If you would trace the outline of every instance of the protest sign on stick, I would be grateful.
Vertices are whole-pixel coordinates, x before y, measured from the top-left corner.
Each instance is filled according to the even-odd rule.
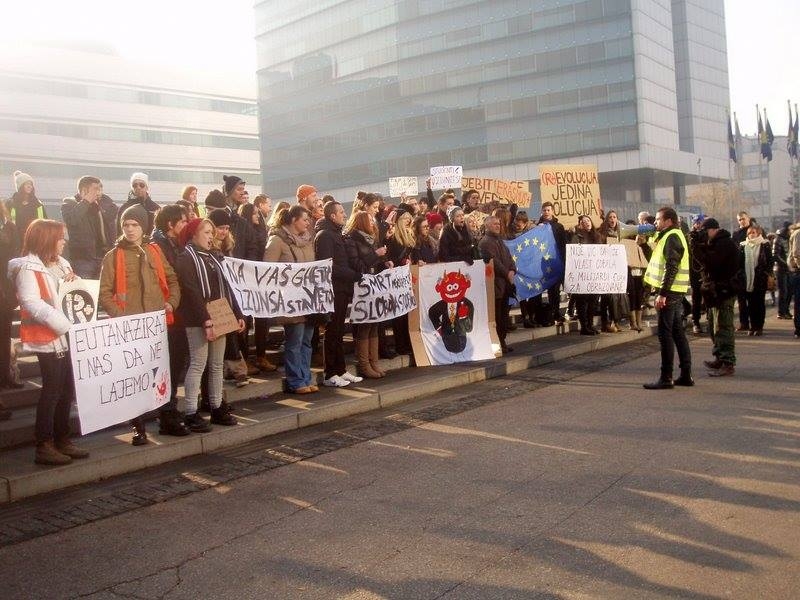
[[[625,294],[627,287],[627,257],[625,246],[621,244],[568,244],[565,274],[565,292],[572,294]]]
[[[58,305],[73,324],[84,323],[96,320],[98,307],[99,287],[99,280],[77,278],[71,281],[62,281],[59,286],[58,293]]]
[[[484,204],[492,202],[498,202],[504,204],[515,204],[522,209],[530,206],[532,195],[527,181],[508,181],[488,178],[470,177],[463,177],[461,181],[462,193],[473,188],[480,194],[479,204]]]
[[[399,197],[403,194],[407,196],[416,196],[418,193],[418,181],[417,177],[403,176],[405,177],[393,177],[389,179],[389,187],[390,191],[389,195],[392,197]]]
[[[73,369],[76,399],[82,435],[93,432],[131,419],[159,407],[169,400],[171,390],[166,320],[164,310],[120,317],[73,325],[69,333],[70,357]]]
[[[354,284],[353,297],[350,318],[350,323],[371,323],[384,321],[407,314],[417,306],[412,287],[411,274],[409,264],[385,270],[377,274],[365,274],[360,281]]]
[[[318,261],[295,263],[272,263],[246,260],[226,257],[223,262],[223,274],[228,282],[243,314],[260,318],[328,313],[334,311],[334,297],[331,277],[332,271],[332,259]]]
[[[456,188],[461,185],[463,174],[463,170],[462,166],[438,166],[430,168],[430,187],[435,190],[452,188]]]
[[[539,167],[541,199],[543,203],[548,201],[553,204],[554,214],[565,228],[575,227],[579,215],[587,215],[599,226],[602,207],[597,169],[596,165],[559,165],[544,165]]]

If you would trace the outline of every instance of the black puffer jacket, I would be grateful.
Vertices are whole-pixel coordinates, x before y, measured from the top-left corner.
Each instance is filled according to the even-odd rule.
[[[732,240],[731,235],[727,230],[720,229],[712,240],[705,242],[697,236],[692,236],[692,250],[696,259],[703,265],[701,291],[708,307],[718,307],[721,301],[734,296],[740,291],[741,283],[736,275],[739,271],[739,249],[736,243]]]
[[[344,237],[349,266],[355,271],[361,274],[374,274],[379,270],[385,259],[379,257],[375,251],[374,240],[366,234],[357,230],[353,230]]]
[[[317,221],[315,225],[316,232],[314,242],[316,260],[332,259],[332,281],[335,294],[353,295],[353,284],[361,279],[361,273],[351,267],[348,258],[347,248],[342,233],[342,226],[336,225],[325,217]]]
[[[17,238],[17,244],[21,247],[25,232],[32,221],[38,218],[48,218],[43,205],[33,193],[27,198],[20,192],[16,192],[8,203],[7,206],[10,218],[16,225]],[[27,203],[23,202],[27,199]]]

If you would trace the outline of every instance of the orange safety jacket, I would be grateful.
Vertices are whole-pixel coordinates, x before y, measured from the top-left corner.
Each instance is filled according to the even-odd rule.
[[[20,307],[20,338],[23,343],[40,344],[49,343],[60,337],[46,325],[33,319],[30,313],[26,310]],[[34,274],[36,278],[40,293],[40,298],[55,307],[54,301],[50,295],[48,286],[43,273],[35,270]]]
[[[117,248],[115,251],[115,285],[114,300],[124,313],[127,301],[127,284],[125,268],[124,253],[123,249]],[[160,248],[155,242],[150,242],[144,246],[152,264],[155,268],[160,288],[165,301],[170,297],[170,294]],[[173,312],[166,312],[166,324],[170,325],[174,323],[174,316]]]

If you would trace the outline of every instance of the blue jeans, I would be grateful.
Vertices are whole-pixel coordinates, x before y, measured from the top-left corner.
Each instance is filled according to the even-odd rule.
[[[682,302],[682,294],[666,293],[666,306],[658,311],[658,336],[661,352],[661,379],[672,379],[675,350],[677,348],[679,360],[679,367],[682,373],[691,373],[691,352],[682,322],[683,307]]]
[[[284,324],[284,364],[287,386],[291,390],[311,385],[312,381],[311,368],[310,370],[312,352],[311,343],[315,328],[314,326],[306,323]]]

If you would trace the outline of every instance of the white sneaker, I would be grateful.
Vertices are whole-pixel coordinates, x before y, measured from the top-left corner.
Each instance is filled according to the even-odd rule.
[[[346,371],[339,377],[350,383],[358,383],[364,380],[363,378],[352,374]]]
[[[323,381],[323,385],[329,387],[347,387],[351,382],[337,375],[335,375]]]

